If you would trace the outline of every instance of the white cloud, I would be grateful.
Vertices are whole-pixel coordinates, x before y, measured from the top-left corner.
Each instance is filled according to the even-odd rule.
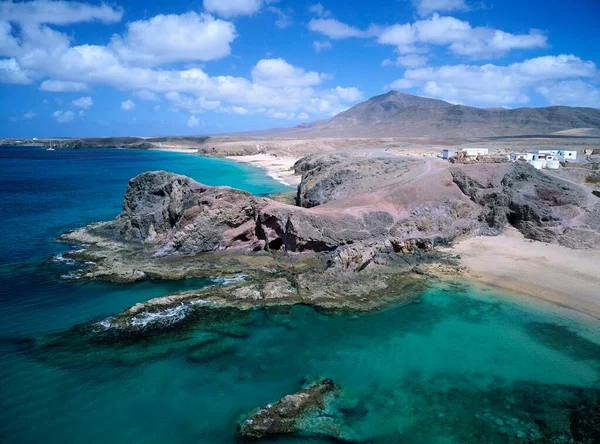
[[[193,12],[180,15],[158,15],[150,19],[133,22],[127,25],[127,31],[123,37],[117,36],[113,37],[110,46],[122,61],[134,64],[152,66],[159,65],[164,63],[215,60],[228,56],[231,51],[230,43],[237,37],[233,23],[214,18],[206,14],[199,15]]]
[[[331,12],[325,9],[325,7],[320,3],[315,3],[317,4],[310,5],[308,9],[309,9],[309,12],[319,17],[324,18],[331,16]]]
[[[13,29],[10,23],[5,21],[0,21],[0,56],[13,56],[17,54],[19,49],[19,42],[12,34]]]
[[[565,81],[543,85],[537,88],[537,92],[546,98],[547,101],[552,105],[577,106],[600,108],[600,89],[588,83],[578,80],[573,81]]]
[[[25,113],[22,118],[24,119],[22,120],[30,120],[36,117],[37,114],[34,112],[30,112],[32,111]]]
[[[58,110],[53,113],[53,117],[55,118],[58,123],[66,123],[70,122],[74,119],[75,115],[72,111],[68,111]]]
[[[323,51],[323,50],[327,50],[332,48],[332,46],[331,42],[327,41],[314,41],[313,43],[313,47],[317,53]]]
[[[30,23],[64,25],[86,22],[97,21],[105,23],[114,23],[121,20],[123,13],[122,9],[118,8],[114,8],[104,3],[97,5],[92,5],[85,3],[74,1],[38,0],[17,2],[10,0],[0,2],[0,19],[3,20],[21,23]]]
[[[387,59],[382,62],[382,66],[391,66],[393,65],[408,68],[417,68],[426,65],[428,60],[427,56],[416,54],[409,54],[407,55],[401,55],[394,61],[390,59]]]
[[[301,87],[302,86],[311,86],[319,84],[328,76],[315,72],[306,72],[301,68],[295,67],[282,59],[263,59],[258,62],[252,70],[252,77],[255,83],[272,87],[291,86]]]
[[[465,0],[413,0],[413,4],[417,9],[418,13],[422,16],[426,16],[434,12],[446,12],[459,10],[460,11],[465,11],[469,9],[468,5],[465,2]]]
[[[191,128],[193,128],[198,127],[201,123],[201,122],[196,116],[192,115],[191,114],[189,118],[187,121],[186,125]]]
[[[87,91],[88,89],[87,85],[83,83],[77,82],[66,81],[50,80],[46,80],[41,83],[39,90],[43,91],[54,92],[78,92]]]
[[[127,112],[132,111],[135,109],[136,105],[132,100],[128,99],[120,103],[122,104],[120,106],[120,107],[122,111],[126,111]]]
[[[92,97],[88,96],[84,96],[79,98],[72,101],[72,105],[75,107],[80,108],[84,110],[86,110],[90,109],[93,105],[93,101]]]
[[[524,49],[543,48],[547,46],[547,37],[539,30],[530,30],[528,34],[514,34],[486,27],[472,27],[469,22],[450,17],[444,16],[435,13],[429,18],[412,23],[396,24],[385,27],[380,27],[373,25],[364,30],[332,18],[324,19],[312,19],[307,26],[311,31],[320,33],[332,39],[363,38],[376,37],[378,43],[386,45],[393,45],[400,54],[410,54],[428,52],[428,45],[447,46],[450,51],[458,55],[467,56],[474,59],[487,59],[502,56],[513,50]]]
[[[206,11],[217,14],[223,17],[228,18],[237,16],[252,15],[259,11],[262,5],[262,0],[204,0],[203,4]]]
[[[32,83],[32,81],[26,72],[22,70],[16,60],[11,58],[12,59],[0,59],[0,83],[27,84]]]
[[[364,99],[363,93],[359,89],[355,87],[346,87],[346,88],[338,86],[332,90],[338,94],[341,99],[345,102],[356,102]]]
[[[154,93],[150,91],[146,90],[138,90],[140,91],[135,91],[133,94],[138,98],[145,101],[157,101],[159,100],[158,96]]]
[[[307,26],[311,31],[320,33],[332,39],[361,38],[366,38],[372,36],[375,32],[372,30],[362,30],[356,27],[343,23],[336,19],[331,18],[325,19],[319,18],[321,19],[311,19]]]
[[[153,107],[153,111],[155,112],[159,112],[161,110],[161,106],[160,105],[156,105]]]
[[[491,58],[504,55],[512,50],[542,48],[547,46],[547,37],[539,31],[533,29],[527,34],[513,34],[485,27],[473,27],[467,22],[451,17],[443,17],[435,13],[431,18],[418,21],[412,24],[397,24],[382,29],[378,37],[378,43],[396,46],[398,52],[404,54],[427,51],[424,47],[419,45],[433,45],[448,46],[451,52],[477,59]]]
[[[40,89],[46,91],[84,91],[97,86],[110,87],[132,94],[131,99],[151,100],[170,93],[178,93],[180,97],[169,96],[169,109],[183,111],[196,115],[207,110],[237,114],[279,116],[286,118],[296,118],[302,114],[325,116],[347,107],[348,103],[339,95],[319,86],[332,77],[328,74],[303,69],[282,59],[269,59],[259,60],[247,76],[217,75],[212,77],[196,64],[186,69],[154,66],[161,54],[154,55],[142,45],[138,54],[125,60],[123,54],[116,51],[115,41],[120,41],[126,48],[134,31],[104,46],[87,44],[72,45],[68,36],[44,25],[23,26],[18,47],[10,67],[22,71],[21,81],[41,81]],[[148,19],[145,24],[153,23],[153,19]],[[157,38],[161,38],[161,33],[157,31]]]
[[[272,6],[268,8],[268,11],[276,15],[277,17],[275,24],[278,28],[283,29],[289,27],[292,23],[292,21],[289,15],[285,13],[282,9],[275,7]]]
[[[489,64],[480,66],[474,65],[448,65],[436,68],[424,68],[407,70],[402,78],[386,86],[386,88],[396,89],[419,88],[419,93],[451,102],[480,106],[506,106],[524,104],[529,102],[532,89],[554,81],[584,78],[596,78],[600,73],[593,62],[583,60],[573,55],[544,56],[505,66]]]
[[[208,100],[204,97],[194,97],[176,92],[170,92],[164,95],[166,99],[171,102],[173,110],[177,111],[184,110],[190,113],[195,114],[201,113],[210,110],[215,110],[219,108],[222,102]]]

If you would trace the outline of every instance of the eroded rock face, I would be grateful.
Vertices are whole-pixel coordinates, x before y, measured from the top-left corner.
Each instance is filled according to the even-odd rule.
[[[529,165],[517,162],[509,165],[484,165],[455,167],[451,169],[453,179],[460,189],[482,207],[479,219],[483,222],[482,233],[487,234],[498,234],[508,225],[514,226],[528,238],[544,242],[554,242],[573,248],[593,248],[600,245],[600,224],[596,220],[593,209],[588,208],[586,204],[588,197],[586,192],[580,187],[539,171]]]
[[[63,237],[87,243],[86,234],[128,243],[150,251],[155,255],[192,254],[211,251],[236,249],[245,251],[330,252],[342,245],[379,239],[394,238],[400,242],[418,238],[438,238],[451,239],[474,228],[465,216],[472,214],[476,207],[466,199],[443,199],[421,202],[403,211],[400,217],[387,204],[355,212],[312,210],[280,203],[227,187],[211,187],[200,184],[187,177],[159,171],[142,174],[129,181],[122,212],[114,221],[95,225]]]
[[[200,184],[187,177],[162,171],[143,173],[132,179],[128,185],[122,212],[115,221],[104,226],[105,231],[128,241],[141,242],[154,246],[163,254],[176,253],[193,253],[239,247],[251,249],[265,246],[256,235],[255,225],[260,209],[266,205],[266,201],[243,191],[227,187],[211,187]]]
[[[353,157],[352,152],[328,154],[315,154],[305,157],[297,162],[294,166],[296,173],[302,174],[302,181],[298,188],[297,205],[307,208],[314,207],[325,203],[361,193],[371,192],[385,184],[389,184],[393,182],[416,165],[423,162],[419,160],[409,160],[390,156],[376,157]]]
[[[325,412],[327,399],[337,394],[341,388],[330,379],[324,379],[293,394],[285,396],[277,403],[263,407],[243,421],[239,428],[239,432],[242,437],[250,439],[260,439],[265,437],[292,434],[300,431],[308,432],[306,423],[309,415],[316,416]]]

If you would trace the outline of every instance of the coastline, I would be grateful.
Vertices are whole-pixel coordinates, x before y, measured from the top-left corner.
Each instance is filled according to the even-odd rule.
[[[156,151],[173,152],[191,154],[198,154],[198,149],[188,148],[151,148],[150,151]]]
[[[527,240],[515,229],[506,229],[503,234],[495,237],[487,237],[481,236],[468,239],[441,251],[460,255],[461,263],[468,269],[465,275],[467,279],[514,293],[542,300],[600,319],[600,279],[598,268],[600,261],[600,250],[574,250],[558,245]]]
[[[266,170],[268,176],[290,187],[297,187],[301,181],[301,177],[293,172],[293,165],[300,159],[289,156],[278,156],[266,154],[257,154],[253,155],[233,156],[227,156],[224,158],[238,162],[256,166]]]

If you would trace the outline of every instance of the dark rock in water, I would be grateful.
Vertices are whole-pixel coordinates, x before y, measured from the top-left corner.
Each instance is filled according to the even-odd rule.
[[[206,342],[193,349],[187,356],[188,362],[195,363],[207,363],[226,355],[235,354],[237,347],[235,340],[228,338],[224,338]]]
[[[338,393],[341,389],[330,379],[324,379],[293,394],[286,396],[276,403],[265,407],[250,415],[239,427],[239,432],[242,437],[250,439],[259,439],[271,436],[290,434],[300,432],[308,432],[305,422],[309,415],[319,415],[324,413],[328,399]]]

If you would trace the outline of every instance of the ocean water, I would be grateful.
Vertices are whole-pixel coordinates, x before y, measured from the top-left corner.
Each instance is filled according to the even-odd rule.
[[[308,307],[223,313],[211,322],[155,336],[118,343],[93,343],[83,338],[76,325],[106,317],[140,301],[175,291],[207,285],[205,281],[149,282],[125,285],[73,282],[62,279],[75,265],[51,259],[68,248],[52,241],[59,233],[94,221],[110,219],[118,214],[128,179],[145,170],[162,169],[187,175],[203,183],[236,186],[257,194],[288,190],[257,169],[221,160],[171,153],[115,150],[45,151],[34,148],[0,149],[0,206],[4,220],[0,259],[0,443],[234,443],[237,423],[252,409],[276,401],[314,378],[331,377],[343,388],[340,397],[320,421],[334,425],[347,442],[394,443],[600,443],[600,322],[570,311],[467,283],[437,285],[422,295],[420,304],[390,308],[366,315],[324,314]],[[322,435],[278,440],[282,442],[330,442]]]

